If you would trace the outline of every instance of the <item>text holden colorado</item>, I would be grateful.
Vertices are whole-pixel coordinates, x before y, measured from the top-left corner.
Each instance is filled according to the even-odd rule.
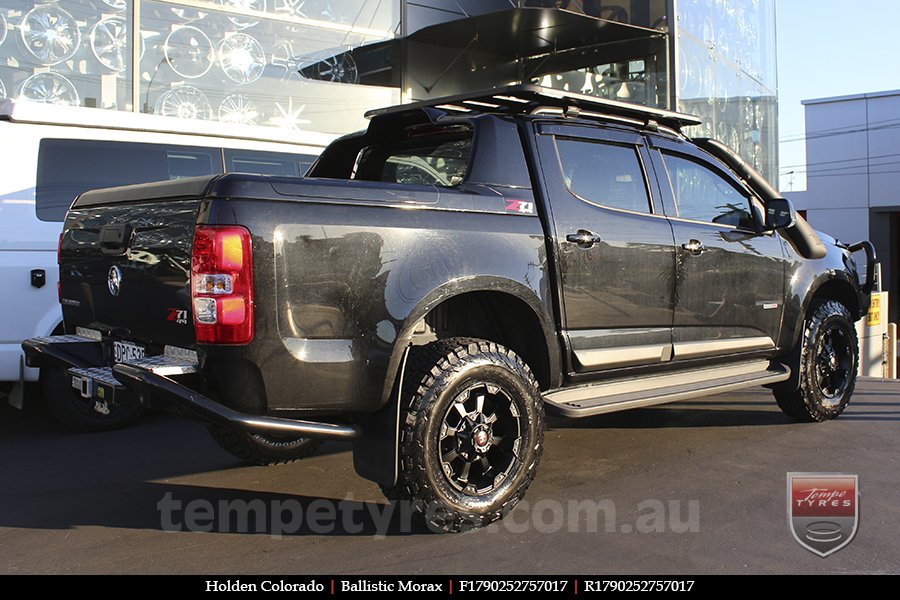
[[[206,591],[211,592],[319,592],[325,592],[325,584],[312,580],[302,583],[294,583],[286,582],[282,580],[276,581],[265,580],[260,583],[244,583],[239,580],[227,580],[223,582],[216,580],[206,580]]]

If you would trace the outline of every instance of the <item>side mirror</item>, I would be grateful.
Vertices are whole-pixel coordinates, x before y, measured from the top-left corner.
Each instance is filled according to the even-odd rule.
[[[768,201],[765,206],[765,224],[767,229],[774,230],[786,229],[794,226],[797,219],[797,215],[795,210],[791,201],[783,198],[773,198]]]

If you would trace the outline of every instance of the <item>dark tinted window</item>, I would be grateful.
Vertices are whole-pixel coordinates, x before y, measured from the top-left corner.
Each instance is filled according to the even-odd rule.
[[[41,143],[38,161],[36,193],[36,212],[39,219],[46,221],[63,221],[67,210],[77,196],[87,190],[222,173],[221,151],[217,149],[106,141],[45,139]]]
[[[749,199],[736,189],[732,183],[717,173],[702,164],[681,156],[665,153],[664,159],[677,204],[678,218],[749,228],[755,227],[750,211]]]
[[[219,161],[218,156],[214,157],[211,151],[166,150],[168,170],[169,179],[176,179],[208,175],[215,173],[220,172]],[[213,166],[214,159],[217,164],[215,170]]]
[[[309,155],[268,152],[225,149],[224,153],[225,159],[225,172],[235,172],[285,176],[304,176],[315,160],[314,156]]]
[[[415,185],[426,185],[444,187],[457,186],[465,180],[472,146],[472,137],[470,131],[450,136],[441,131],[436,132],[432,128],[423,130],[410,129],[406,134],[409,139],[388,144],[368,147],[363,149],[358,158],[355,179]]]
[[[557,144],[565,183],[571,192],[582,199],[602,206],[644,213],[651,212],[650,200],[636,147],[580,140],[558,138]]]

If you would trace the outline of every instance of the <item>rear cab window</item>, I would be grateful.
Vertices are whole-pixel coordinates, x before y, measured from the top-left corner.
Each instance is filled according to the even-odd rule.
[[[406,128],[401,139],[367,146],[360,151],[355,164],[353,179],[412,185],[421,185],[441,187],[455,187],[465,180],[468,173],[473,141],[472,129],[468,126],[438,127],[431,125],[420,125]]]

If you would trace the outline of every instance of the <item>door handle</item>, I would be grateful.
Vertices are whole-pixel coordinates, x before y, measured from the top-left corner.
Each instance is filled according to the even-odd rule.
[[[599,235],[587,230],[582,229],[575,233],[571,233],[566,236],[566,241],[576,244],[581,248],[591,248],[593,245],[602,241],[601,237]]]
[[[690,253],[691,255],[698,256],[707,250],[706,246],[698,240],[693,239],[688,242],[682,245],[682,248]]]

